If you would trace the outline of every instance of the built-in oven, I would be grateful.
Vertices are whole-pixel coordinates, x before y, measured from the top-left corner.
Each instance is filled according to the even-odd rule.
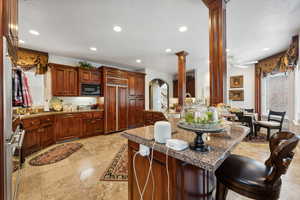
[[[86,84],[82,83],[81,86],[81,96],[100,96],[101,92],[101,89],[100,84]]]

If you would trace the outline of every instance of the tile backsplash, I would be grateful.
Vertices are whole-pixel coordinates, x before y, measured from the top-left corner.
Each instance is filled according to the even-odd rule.
[[[97,97],[57,97],[63,100],[63,104],[72,104],[76,106],[79,105],[87,105],[96,104],[97,102]]]

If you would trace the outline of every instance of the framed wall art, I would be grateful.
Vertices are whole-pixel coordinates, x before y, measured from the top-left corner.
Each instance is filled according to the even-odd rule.
[[[242,75],[240,76],[231,76],[230,79],[230,88],[243,88],[244,84],[244,80]]]
[[[229,93],[229,100],[236,101],[244,101],[244,90],[230,90]]]

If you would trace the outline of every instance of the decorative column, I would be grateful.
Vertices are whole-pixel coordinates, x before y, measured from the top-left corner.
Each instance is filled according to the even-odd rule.
[[[180,51],[182,52],[177,52],[176,54],[178,57],[178,102],[180,106],[183,106],[184,104],[184,100],[186,96],[186,56],[189,54],[185,51]]]
[[[209,9],[209,38],[210,42],[209,43],[210,47],[209,54],[210,68],[209,66],[210,72],[210,104],[215,105],[219,103],[223,103],[227,98],[227,61],[226,56],[227,58],[226,51],[226,0],[202,0]]]
[[[258,115],[259,121],[261,118],[261,87],[262,75],[260,67],[259,67],[257,63],[255,66],[255,112],[259,114]]]

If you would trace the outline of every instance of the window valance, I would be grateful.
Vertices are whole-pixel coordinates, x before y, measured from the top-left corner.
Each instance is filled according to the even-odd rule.
[[[26,70],[33,69],[31,68],[36,68],[36,74],[43,74],[47,71],[48,61],[48,53],[32,50],[29,49],[19,48],[17,52],[17,61],[16,65],[21,67]]]
[[[256,64],[256,73],[259,77],[262,73],[263,76],[267,76],[269,74],[273,74],[285,72],[289,71],[293,71],[296,67],[298,62],[299,48],[299,37],[298,35],[293,37],[292,42],[289,47],[288,50],[272,56],[261,60]]]

